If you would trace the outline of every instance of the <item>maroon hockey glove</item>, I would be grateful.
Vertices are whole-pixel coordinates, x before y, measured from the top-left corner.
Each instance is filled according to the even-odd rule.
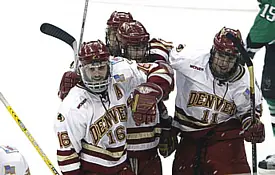
[[[73,87],[79,82],[81,78],[80,77],[77,73],[70,71],[68,71],[64,73],[61,80],[59,89],[58,94],[59,98],[62,100],[66,97],[72,87]]]
[[[135,88],[133,94],[133,100],[131,106],[133,119],[138,127],[140,125],[143,123],[147,123],[146,124],[150,123],[155,122],[156,116],[156,109],[158,101],[160,101],[162,97],[162,89],[157,85],[156,84],[147,82],[140,85]]]
[[[251,119],[247,119],[249,120],[245,122],[247,126],[248,125],[252,125],[250,126],[248,126],[248,127],[243,124],[243,128],[249,128],[244,131],[244,137],[247,142],[258,143],[262,143],[265,139],[265,128],[263,123],[257,118],[255,123],[253,124],[251,124]]]

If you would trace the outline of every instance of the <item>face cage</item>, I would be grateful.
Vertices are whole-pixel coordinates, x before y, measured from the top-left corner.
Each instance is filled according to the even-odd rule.
[[[107,26],[105,34],[106,46],[108,47],[109,51],[112,56],[120,56],[121,54],[121,53],[118,41],[116,35],[117,31],[112,28],[108,27]]]
[[[223,81],[225,82],[231,79],[235,74],[237,70],[239,64],[240,56],[241,56],[240,54],[234,55],[227,53],[225,53],[217,51],[213,48],[211,50],[211,55],[209,60],[209,64],[211,72],[215,78],[221,81]],[[222,55],[227,56],[232,56],[237,57],[235,62],[233,66],[228,72],[224,73],[219,72],[215,67],[219,66],[217,65],[213,65],[215,64],[213,58],[214,60],[215,53],[217,53],[218,52],[222,57]]]
[[[111,79],[110,76],[111,69],[110,67],[110,63],[105,61],[105,62],[98,63],[98,62],[95,64],[92,63],[84,66],[80,66],[80,70],[81,78],[85,86],[91,91],[95,93],[99,93],[103,92],[107,89]],[[105,79],[104,80],[96,81],[92,80],[90,76],[88,75],[90,70],[89,69],[102,66],[105,65],[106,63],[108,68]]]
[[[127,45],[123,47],[121,53],[122,51],[122,55],[126,58],[131,60],[135,60],[138,63],[146,62],[146,58],[148,53],[148,43],[141,43],[137,45]]]

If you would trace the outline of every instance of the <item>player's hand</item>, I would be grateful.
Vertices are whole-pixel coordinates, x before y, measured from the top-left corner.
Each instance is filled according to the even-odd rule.
[[[131,107],[133,119],[138,127],[140,125],[143,123],[147,123],[146,124],[150,123],[155,122],[156,116],[156,110],[157,104],[161,99],[163,95],[162,89],[157,85],[153,83],[148,82],[140,85],[135,88],[133,94]]]
[[[160,127],[161,125],[162,130],[158,147],[159,149],[159,153],[165,158],[169,156],[175,151],[178,144],[177,132],[172,129],[172,123],[173,119],[170,115],[168,118],[161,118],[160,123]]]
[[[62,100],[66,97],[72,87],[73,87],[81,80],[80,75],[79,75],[76,73],[72,71],[68,71],[64,73],[61,80],[59,89],[58,94],[59,98]]]
[[[178,140],[177,135],[173,134],[171,130],[162,130],[158,147],[159,149],[159,153],[165,158],[171,155],[176,149],[178,144]]]
[[[256,121],[253,123],[252,124],[252,119],[247,119],[249,120],[244,123],[246,124],[243,124],[244,133],[244,137],[247,142],[258,143],[262,143],[265,139],[265,128],[263,123],[257,118],[256,117]]]

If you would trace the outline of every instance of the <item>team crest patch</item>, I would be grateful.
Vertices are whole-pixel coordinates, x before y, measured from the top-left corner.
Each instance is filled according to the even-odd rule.
[[[116,82],[124,82],[125,81],[125,77],[124,74],[119,74],[121,75],[117,74],[113,76]]]
[[[19,152],[16,148],[8,146],[0,146],[1,150],[2,148],[8,155],[8,153]]]
[[[57,117],[57,121],[58,119],[61,123],[62,122],[66,119],[65,118],[60,112]]]
[[[5,165],[4,168],[4,175],[16,175],[15,170],[15,166]]]
[[[176,47],[176,51],[179,52],[183,50],[185,46],[186,45],[180,44]]]

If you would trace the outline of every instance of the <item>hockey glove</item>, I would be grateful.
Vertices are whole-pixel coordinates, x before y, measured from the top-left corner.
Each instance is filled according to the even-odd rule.
[[[244,137],[247,142],[258,143],[262,143],[265,139],[265,129],[264,125],[257,117],[255,123],[252,123],[252,119],[250,118],[249,117],[242,125],[242,127],[244,131]]]
[[[135,88],[133,94],[133,100],[131,105],[132,115],[136,125],[138,126],[144,123],[148,124],[149,123],[155,122],[156,116],[156,108],[158,101],[160,101],[162,97],[163,93],[162,94],[162,89],[157,85],[156,84],[147,82],[140,85]]]
[[[164,128],[162,128],[162,130],[158,147],[159,149],[159,153],[165,158],[169,156],[175,151],[178,144],[178,140],[176,132],[172,132],[174,131],[171,129],[172,118],[170,115],[168,119],[161,119],[161,126],[167,126]],[[167,128],[168,125],[170,125],[170,128]]]
[[[62,100],[66,97],[72,87],[73,87],[81,80],[80,76],[76,73],[71,71],[68,71],[64,73],[61,80],[59,89],[58,94],[59,98]]]

